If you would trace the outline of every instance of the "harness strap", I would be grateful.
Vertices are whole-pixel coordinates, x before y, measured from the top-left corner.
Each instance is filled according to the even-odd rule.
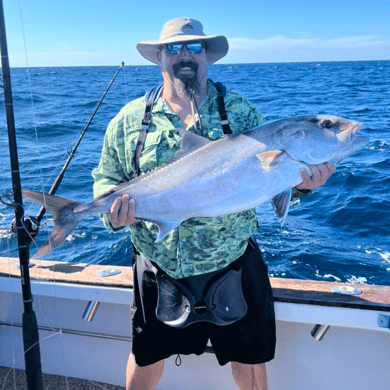
[[[221,123],[224,134],[232,134],[227,115],[224,102],[224,97],[226,94],[226,88],[222,83],[218,82],[217,83],[213,83],[213,84],[217,90],[218,93],[217,100],[218,109],[221,121]]]
[[[151,118],[154,100],[155,93],[157,88],[155,88],[150,91],[146,104],[145,113],[141,123],[141,128],[137,142],[135,153],[135,170],[136,176],[140,176],[140,170],[139,163],[140,157],[146,138],[149,125]]]

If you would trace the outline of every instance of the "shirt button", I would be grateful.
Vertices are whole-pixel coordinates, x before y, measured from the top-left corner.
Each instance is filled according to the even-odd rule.
[[[173,118],[175,120],[179,120],[179,118],[176,114]]]
[[[208,135],[209,139],[214,140],[216,140],[220,138],[221,136],[220,132],[217,130],[210,130],[209,132],[208,130]]]

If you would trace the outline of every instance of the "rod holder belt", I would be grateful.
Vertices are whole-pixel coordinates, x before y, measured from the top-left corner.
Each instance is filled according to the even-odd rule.
[[[326,325],[316,324],[313,328],[311,332],[311,336],[318,341],[320,341],[322,340],[329,329],[330,327],[330,325]]]
[[[85,321],[90,322],[92,321],[98,308],[100,304],[100,302],[94,301],[89,301],[82,317]]]

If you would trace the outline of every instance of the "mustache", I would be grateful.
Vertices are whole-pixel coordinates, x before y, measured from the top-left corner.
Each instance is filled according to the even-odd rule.
[[[184,67],[188,67],[190,68],[196,72],[197,72],[198,68],[198,64],[194,62],[190,61],[180,61],[176,63],[172,66],[172,67],[175,72],[179,71],[181,67],[182,68]]]

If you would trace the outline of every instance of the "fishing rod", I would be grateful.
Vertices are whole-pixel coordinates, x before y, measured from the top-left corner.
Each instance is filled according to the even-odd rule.
[[[97,111],[103,101],[111,86],[115,80],[117,76],[124,66],[124,62],[122,62],[116,73],[110,82],[104,93],[99,101],[96,106],[87,123],[81,132],[78,140],[75,146],[71,151],[66,162],[65,163],[60,173],[55,180],[49,192],[50,195],[54,195],[59,187],[60,184],[64,176],[65,172],[71,161],[89,126]],[[45,213],[45,207],[42,207],[36,217],[38,225],[41,221]]]
[[[122,62],[120,67],[117,70],[97,104],[88,121],[83,129],[80,133],[79,139],[71,151],[61,171],[57,177],[49,190],[48,194],[53,195],[55,194],[61,183],[68,167],[77,150],[77,149],[94,117],[117,76],[124,66],[124,62]],[[29,243],[36,238],[39,232],[40,226],[41,221],[45,214],[46,210],[43,205],[35,217],[31,216],[26,217],[24,226],[28,233],[28,237]],[[12,226],[12,230],[15,231],[15,225],[13,222]]]
[[[23,339],[26,377],[28,390],[42,390],[42,378],[41,361],[38,330],[36,316],[33,309],[31,288],[29,270],[29,245],[27,233],[24,227],[24,215],[18,157],[11,85],[9,60],[6,36],[3,4],[3,0],[0,0],[0,39],[3,83],[2,87],[4,91],[5,108],[6,112],[9,144],[12,183],[15,213],[15,221],[17,236],[21,276],[22,292],[24,311],[22,318]]]

